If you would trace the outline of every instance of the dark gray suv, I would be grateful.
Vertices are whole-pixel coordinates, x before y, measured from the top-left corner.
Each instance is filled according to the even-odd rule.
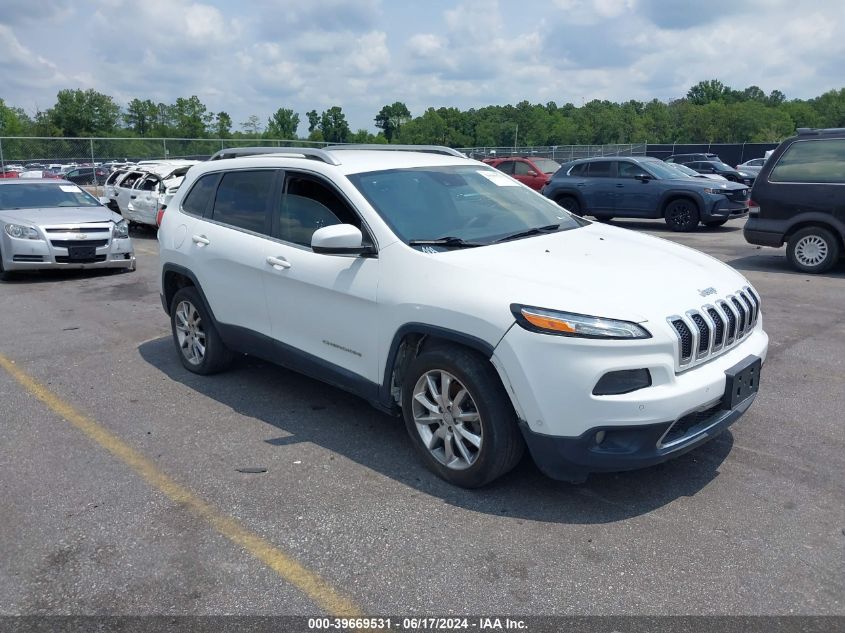
[[[688,177],[658,159],[646,157],[607,157],[577,160],[564,165],[544,188],[542,193],[577,215],[591,215],[602,221],[615,217],[638,218],[663,218],[673,231],[692,231],[700,222],[707,226],[720,226],[732,218],[744,217],[748,212],[749,187],[738,183]]]

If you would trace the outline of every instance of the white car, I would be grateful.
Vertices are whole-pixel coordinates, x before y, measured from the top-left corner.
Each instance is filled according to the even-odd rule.
[[[122,215],[131,223],[143,224],[155,227],[160,196],[176,186],[180,179],[198,161],[169,161],[156,164],[147,164],[130,171],[122,180],[116,182],[113,188],[114,192],[114,199]]]
[[[579,218],[494,168],[444,148],[419,147],[412,151],[379,148],[279,149],[279,153],[207,162],[191,168],[164,214],[159,232],[161,295],[180,360],[189,371],[207,375],[224,369],[238,351],[290,367],[363,397],[382,410],[402,415],[413,443],[427,465],[446,480],[467,488],[486,484],[515,466],[526,446],[539,467],[551,477],[579,482],[590,472],[627,470],[655,464],[699,446],[733,423],[754,402],[769,340],[763,329],[760,296],[740,273],[704,254],[672,242]]]

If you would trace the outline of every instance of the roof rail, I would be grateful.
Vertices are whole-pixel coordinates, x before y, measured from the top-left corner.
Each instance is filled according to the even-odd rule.
[[[302,147],[268,147],[239,147],[224,149],[217,152],[209,158],[210,161],[253,156],[261,154],[290,155],[302,156],[310,159],[319,160],[330,165],[337,166],[341,164],[339,160],[323,149]]]
[[[464,154],[455,149],[449,147],[432,145],[402,145],[398,144],[394,145],[388,144],[346,144],[342,145],[334,145],[324,148],[331,151],[342,150],[366,150],[399,151],[408,151],[449,155],[463,158],[467,158]]]
[[[805,135],[829,133],[845,133],[845,128],[808,128],[805,127],[801,128],[797,128],[797,135]]]

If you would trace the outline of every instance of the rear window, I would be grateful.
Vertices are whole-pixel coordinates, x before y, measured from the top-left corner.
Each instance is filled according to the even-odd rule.
[[[845,139],[797,140],[783,153],[769,176],[769,182],[826,183],[845,184]]]

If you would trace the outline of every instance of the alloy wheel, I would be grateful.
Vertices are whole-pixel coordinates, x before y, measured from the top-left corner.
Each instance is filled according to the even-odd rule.
[[[187,361],[193,365],[199,365],[203,362],[206,352],[206,333],[203,326],[202,318],[197,309],[190,301],[182,301],[176,306],[175,317],[175,325],[177,340],[181,351]]]
[[[457,470],[464,470],[475,464],[480,454],[483,440],[481,418],[473,398],[467,388],[454,375],[442,370],[436,369],[424,373],[419,379],[414,387],[412,413],[416,428],[424,444],[434,458],[446,467]]]

